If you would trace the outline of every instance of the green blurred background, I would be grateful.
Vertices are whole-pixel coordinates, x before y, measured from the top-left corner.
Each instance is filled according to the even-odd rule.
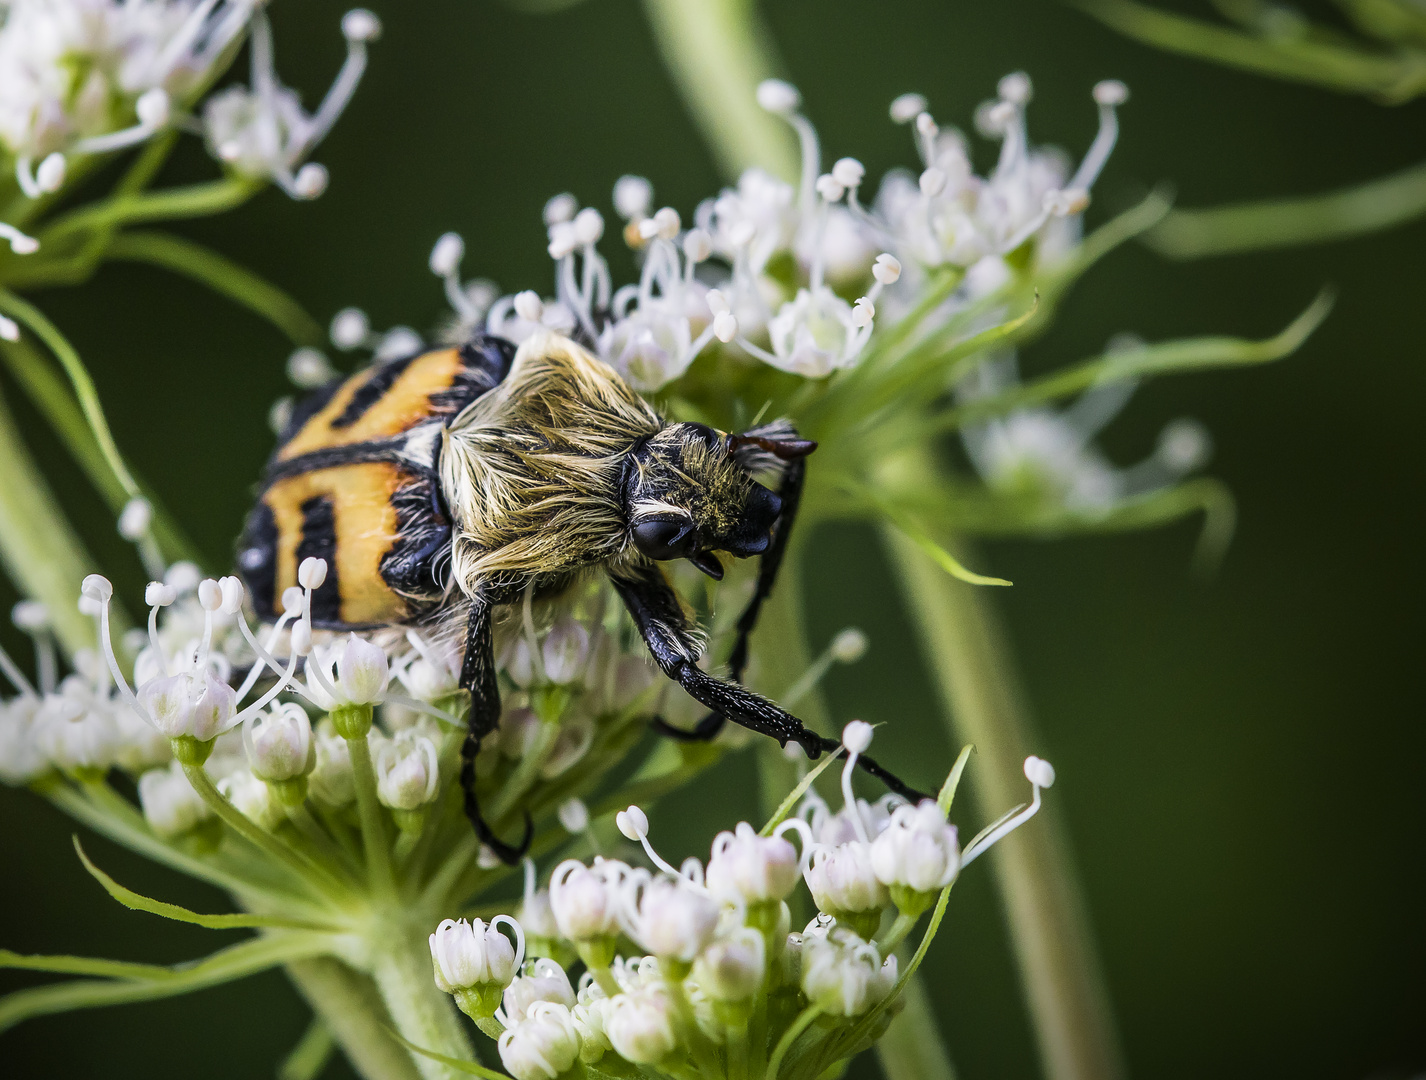
[[[1168,418],[1192,414],[1213,430],[1214,471],[1240,499],[1241,525],[1222,572],[1206,583],[1189,573],[1194,526],[1116,538],[986,545],[976,566],[1015,580],[1000,600],[1040,728],[1040,746],[1062,777],[1050,799],[1071,829],[1132,1073],[1140,1077],[1402,1078],[1426,1068],[1426,934],[1422,916],[1423,796],[1421,499],[1426,388],[1421,222],[1382,236],[1298,251],[1176,266],[1132,245],[1092,271],[1024,361],[1035,370],[1093,354],[1114,333],[1268,335],[1289,320],[1325,282],[1341,291],[1333,316],[1296,357],[1271,367],[1150,384],[1103,440],[1119,462],[1138,460]],[[599,0],[540,17],[484,0],[372,3],[387,25],[365,85],[318,158],[332,169],[331,191],[311,205],[274,194],[188,231],[284,286],[322,320],[347,303],[366,307],[377,325],[430,325],[443,303],[424,263],[434,237],[453,227],[467,238],[467,272],[489,274],[509,290],[550,287],[539,208],[560,189],[605,206],[613,179],[630,170],[653,178],[658,199],[687,211],[722,183],[656,54],[638,2]],[[888,100],[911,88],[925,93],[942,122],[963,124],[1002,74],[1022,68],[1035,78],[1031,137],[1081,151],[1094,133],[1091,84],[1112,75],[1132,86],[1120,145],[1095,196],[1094,223],[1167,179],[1184,205],[1314,191],[1369,178],[1419,160],[1426,103],[1391,109],[1152,53],[1047,0],[966,3],[767,0],[764,15],[831,156],[858,155],[872,175],[913,160],[907,133],[885,120]],[[83,288],[38,296],[90,363],[121,447],[187,525],[215,571],[226,568],[252,483],[271,444],[265,412],[285,387],[285,344],[274,331],[183,280],[120,265]],[[23,1076],[230,1077],[266,1076],[306,1027],[306,1009],[278,973],[195,996],[32,1022],[4,1036],[0,1072]],[[879,754],[925,786],[938,780],[952,753],[871,531],[825,528],[810,546],[813,643],[852,623],[872,634],[870,656],[828,683],[835,716],[885,720]],[[0,945],[171,962],[211,951],[215,935],[118,909],[80,869],[68,845],[72,825],[32,796],[0,789]],[[981,866],[963,878],[924,972],[962,1077],[1034,1076],[1038,1068],[990,876]],[[756,810],[750,757],[742,753],[662,808],[655,823],[666,853],[702,851],[716,829]],[[341,60],[340,3],[286,0],[273,6],[280,72],[312,102]],[[66,505],[122,588],[138,590],[142,574],[96,497],[33,417],[27,428]],[[211,911],[222,899],[95,839],[88,846],[104,867],[134,889]],[[190,145],[171,166],[174,180],[212,175],[201,149]],[[852,1074],[878,1075],[870,1056]]]

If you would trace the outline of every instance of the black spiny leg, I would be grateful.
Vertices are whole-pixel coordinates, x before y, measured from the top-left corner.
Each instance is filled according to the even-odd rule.
[[[517,849],[501,841],[481,816],[476,795],[475,759],[480,749],[481,739],[497,730],[501,709],[500,696],[496,673],[491,632],[491,605],[479,594],[473,599],[468,624],[466,648],[459,685],[470,693],[471,699],[467,734],[461,749],[460,783],[464,794],[464,808],[480,841],[489,846],[506,865],[517,864],[531,845],[534,824],[526,813],[524,837]]]
[[[755,592],[737,622],[735,643],[729,657],[729,679],[741,683],[748,659],[750,635],[756,627],[762,605],[771,594],[786,550],[800,500],[805,474],[805,462],[799,459],[786,463],[778,493],[783,505],[767,551],[761,556]],[[727,716],[711,711],[691,729],[676,728],[658,717],[651,724],[659,733],[679,741],[709,741],[716,737],[727,720]]]
[[[687,693],[721,717],[777,740],[783,747],[790,741],[798,743],[812,760],[841,746],[838,740],[818,735],[772,702],[735,683],[713,677],[696,667],[697,647],[683,617],[677,598],[654,563],[646,563],[623,569],[613,576],[613,583],[630,612],[650,652],[665,674],[679,683]],[[867,756],[860,755],[857,764],[892,790],[914,803],[932,797],[914,789]]]

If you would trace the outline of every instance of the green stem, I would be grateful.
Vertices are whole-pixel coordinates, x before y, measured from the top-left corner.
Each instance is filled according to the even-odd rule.
[[[813,1003],[808,1006],[797,1016],[778,1042],[770,1058],[765,1075],[765,1080],[776,1080],[782,1063],[793,1044],[804,1031],[822,1015],[822,1009]]]
[[[376,780],[367,736],[346,738],[353,768],[359,817],[368,872],[373,890],[377,895],[390,896],[394,890],[394,878],[391,864],[387,822],[377,797]]]
[[[427,941],[419,930],[403,931],[400,916],[382,920],[373,937],[373,979],[400,1034],[411,1043],[433,1052],[464,1061],[475,1061],[474,1052],[451,998],[435,987]],[[451,1080],[463,1074],[438,1061],[422,1056],[415,1063],[425,1080]]]
[[[358,1075],[365,1080],[420,1080],[420,1075],[409,1053],[386,1034],[392,1020],[372,981],[335,959],[317,958],[286,965],[288,976],[316,1014],[322,1018]]]
[[[296,1045],[283,1060],[277,1070],[277,1080],[315,1080],[325,1069],[335,1048],[335,1042],[330,1028],[322,1017],[315,1016]]]
[[[916,974],[907,983],[902,993],[902,1008],[893,1018],[887,1030],[876,1043],[876,1048],[886,1080],[955,1080],[956,1075],[947,1049],[939,1031],[930,996],[920,975]]]
[[[1178,259],[1191,259],[1311,244],[1359,236],[1395,227],[1426,214],[1426,164],[1419,164],[1389,176],[1334,191],[1305,197],[1247,202],[1212,208],[1172,211],[1142,238],[1146,244],[1165,256]]]
[[[756,87],[780,69],[769,35],[750,0],[644,0],[644,7],[667,68],[726,177],[736,179],[746,167],[759,166],[786,180],[795,180],[799,173],[796,143],[789,127],[757,106]]]
[[[222,821],[279,865],[285,867],[300,881],[322,894],[338,898],[351,891],[328,872],[279,839],[274,837],[244,815],[218,791],[202,765],[184,764],[184,771],[192,787]]]
[[[92,380],[77,352],[59,330],[35,307],[8,290],[0,289],[0,308],[30,329],[58,359],[70,381],[88,424],[111,471],[129,498],[139,497],[140,491],[122,458],[115,444]]]
[[[1045,1072],[1049,1080],[1112,1080],[1124,1073],[1106,989],[1057,808],[1051,803],[1032,829],[1022,830],[999,845],[993,862]],[[952,579],[915,543],[888,526],[882,535],[911,617],[917,629],[954,741],[974,743],[979,756],[974,785],[982,815],[990,818],[1025,798],[1022,762],[1034,746],[1034,736],[1020,699],[1012,663],[986,592]],[[928,483],[938,470],[929,455],[904,458],[887,479]],[[957,548],[956,538],[945,535],[942,546]]]
[[[96,633],[93,620],[78,611],[79,586],[84,576],[96,565],[60,509],[52,491],[23,442],[5,401],[0,397],[0,561],[22,595],[44,602],[61,645],[68,654],[93,646]]]
[[[749,1055],[748,1028],[746,1023],[733,1022],[725,1025],[727,1058],[727,1070],[728,1080],[749,1080]]]
[[[39,236],[43,245],[51,245],[60,237],[73,233],[134,223],[193,218],[213,215],[233,209],[245,202],[263,188],[262,182],[235,178],[228,178],[178,188],[135,194],[122,193],[101,202],[78,209],[58,219]]]

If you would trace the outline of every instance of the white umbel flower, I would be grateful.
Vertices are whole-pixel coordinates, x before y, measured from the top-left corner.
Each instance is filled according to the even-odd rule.
[[[727,1002],[746,1001],[756,995],[762,986],[766,964],[766,939],[758,929],[739,927],[719,937],[700,954],[693,967],[692,977],[701,990],[714,1000]]]
[[[259,778],[269,781],[287,781],[306,774],[316,763],[310,720],[305,710],[295,703],[285,703],[250,717],[243,726],[244,743],[251,769]]]
[[[475,1020],[493,1016],[500,1004],[503,993],[511,982],[523,959],[524,937],[519,924],[508,916],[499,915],[488,925],[481,920],[444,920],[429,937],[436,986],[444,992],[455,996],[458,1006]],[[515,945],[496,928],[501,921],[510,926],[518,939]]]
[[[36,718],[42,702],[36,695],[26,693],[0,704],[0,780],[11,785],[22,785],[43,774],[50,764],[35,740]]]
[[[579,1054],[580,1038],[568,1005],[541,1000],[534,1004],[526,1016],[506,1029],[499,1037],[498,1048],[502,1063],[516,1080],[554,1080],[573,1066]]]
[[[107,697],[99,695],[88,681],[76,673],[62,681],[57,692],[46,697],[37,714],[35,724],[35,744],[55,766],[65,770],[105,770],[116,763],[122,738],[113,714],[113,707]]]
[[[809,1000],[831,1015],[858,1016],[885,998],[896,984],[898,967],[896,957],[891,955],[883,961],[875,945],[865,941],[849,930],[838,927],[825,936],[813,934],[804,937],[801,952],[802,987]]]
[[[175,761],[169,767],[149,770],[139,777],[137,785],[140,802],[145,819],[156,834],[163,838],[168,839],[181,835],[213,816],[213,811],[193,789],[180,763]]]
[[[309,790],[314,797],[330,806],[340,808],[351,804],[355,798],[355,778],[347,741],[332,730],[330,721],[324,721],[318,727],[313,740],[314,767],[308,776]]]
[[[562,936],[575,943],[606,939],[618,933],[621,898],[619,892],[623,866],[610,861],[598,860],[592,869],[577,860],[567,860],[557,866],[550,879],[550,905],[552,914]]]
[[[761,838],[747,822],[740,822],[732,832],[724,831],[715,836],[705,878],[709,891],[719,902],[747,905],[783,900],[794,888],[798,879],[799,859],[796,848],[780,836]]]
[[[614,1050],[626,1060],[636,1064],[654,1064],[666,1057],[678,1043],[674,1023],[674,1007],[666,990],[660,985],[650,985],[613,997],[605,1015],[605,1032]]]
[[[540,958],[526,965],[521,973],[513,980],[503,996],[503,1012],[507,1026],[517,1024],[524,1019],[537,1003],[544,1002],[558,1003],[568,1008],[576,1004],[576,994],[564,969],[552,959]]]
[[[380,23],[372,13],[359,9],[347,13],[341,25],[348,48],[346,60],[317,110],[309,115],[302,107],[296,92],[280,84],[275,71],[271,30],[265,15],[259,10],[252,18],[251,50],[252,62],[251,87],[233,87],[211,98],[203,114],[203,130],[212,154],[241,176],[270,179],[295,199],[311,199],[321,194],[327,186],[327,169],[315,163],[301,163],[331,130],[353,96],[367,64],[367,44],[380,34]]]
[[[398,732],[392,739],[381,741],[374,756],[378,798],[383,804],[396,810],[412,811],[435,799],[439,781],[438,752],[432,740],[412,728]]]
[[[637,893],[636,905],[626,914],[625,929],[631,938],[652,955],[690,963],[711,939],[718,923],[719,907],[703,890],[682,879],[657,877],[641,887],[633,882],[626,886],[630,893]]]
[[[837,917],[878,914],[889,902],[890,896],[886,887],[877,877],[873,868],[870,844],[858,840],[832,847],[817,846],[814,850],[804,876],[819,910]]]
[[[222,778],[217,784],[218,790],[245,816],[265,830],[273,830],[286,819],[286,811],[267,783],[257,777],[249,769],[239,769]]]
[[[889,825],[871,843],[871,864],[878,880],[888,887],[899,908],[912,914],[919,914],[929,903],[934,894],[951,883],[959,872],[961,860],[957,829],[948,823],[935,801],[925,800],[917,806],[902,805],[893,813]]]

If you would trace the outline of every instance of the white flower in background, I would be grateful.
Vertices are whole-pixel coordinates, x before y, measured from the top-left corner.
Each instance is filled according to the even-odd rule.
[[[641,874],[629,878],[625,883],[623,928],[633,941],[655,956],[691,963],[711,939],[718,923],[720,907],[703,890],[680,878],[655,877],[651,881]]]
[[[460,1008],[475,1020],[494,1015],[500,1004],[502,995],[522,963],[525,945],[523,932],[519,924],[508,916],[498,915],[488,925],[481,920],[444,920],[428,938],[437,988],[454,996]],[[502,922],[509,926],[516,937],[516,945],[498,931],[497,925]]]
[[[567,974],[557,962],[548,958],[539,958],[525,964],[521,974],[511,982],[503,997],[503,1022],[508,1026],[519,1023],[526,1018],[530,1010],[539,1002],[558,1003],[570,1009],[576,1002],[576,996]]]
[[[228,774],[217,782],[218,791],[233,804],[243,815],[263,829],[271,831],[286,820],[287,812],[266,782],[256,776],[250,770],[241,768]]]
[[[1157,448],[1147,459],[1126,468],[1116,467],[1092,442],[1123,408],[1137,387],[1136,380],[1126,379],[1093,386],[1065,408],[1036,407],[1017,410],[992,420],[965,424],[960,435],[970,461],[989,487],[1007,495],[1038,498],[1082,514],[1101,515],[1124,501],[1166,489],[1206,463],[1211,451],[1211,441],[1204,427],[1191,420],[1177,420],[1164,428]],[[1013,390],[1019,381],[1015,353],[1004,353],[977,367],[956,390],[960,401],[971,403]],[[1110,354],[1138,347],[1135,343],[1111,342]]]
[[[885,998],[896,984],[898,967],[896,956],[889,956],[883,961],[875,945],[863,940],[850,930],[839,927],[824,935],[809,935],[804,937],[801,950],[802,987],[809,1000],[830,1014],[840,1016],[858,1016]]]
[[[343,705],[370,705],[382,700],[390,679],[389,661],[382,647],[349,633],[346,641],[334,643],[326,647],[314,646],[308,659],[306,679],[309,695],[318,706],[328,711]]]
[[[568,1005],[546,1001],[534,1003],[528,1014],[506,1029],[499,1037],[498,1046],[501,1062],[516,1080],[554,1080],[573,1066],[579,1054],[580,1039]]]
[[[328,171],[319,164],[303,161],[329,133],[354,94],[367,65],[367,44],[380,36],[381,24],[373,13],[356,8],[344,16],[341,29],[348,46],[346,61],[314,114],[306,113],[296,92],[280,83],[275,72],[271,29],[265,15],[259,10],[252,18],[251,49],[251,87],[232,87],[211,97],[204,110],[202,126],[210,151],[239,175],[272,180],[294,199],[317,198],[327,187]]]
[[[611,938],[618,933],[622,899],[620,891],[622,881],[628,870],[624,864],[597,858],[592,868],[572,859],[561,863],[551,876],[549,889],[551,913],[562,936],[577,944]]]
[[[715,939],[698,957],[693,967],[692,978],[703,992],[714,1000],[726,1002],[745,1001],[755,996],[762,986],[766,967],[766,941],[762,933],[750,927],[737,927]]]
[[[438,750],[431,739],[413,729],[396,732],[392,738],[380,741],[374,755],[378,797],[382,803],[394,809],[406,811],[414,810],[432,801],[435,797],[439,781]]]
[[[337,735],[330,720],[324,718],[317,727],[313,741],[314,766],[308,776],[309,791],[317,799],[329,806],[340,808],[351,804],[355,798],[355,778],[348,745],[345,739]]]
[[[137,781],[138,794],[145,819],[158,836],[168,839],[184,834],[213,816],[213,811],[193,789],[181,764],[175,760],[168,767],[152,769],[142,774]]]
[[[153,767],[165,765],[174,758],[170,739],[132,710],[116,702],[113,714],[119,731],[120,741],[116,756],[116,764],[130,774],[138,775]]]
[[[15,786],[25,784],[43,774],[50,765],[35,739],[37,718],[41,705],[41,699],[33,693],[23,693],[16,697],[0,703],[0,781]]]
[[[916,806],[902,805],[894,812],[888,825],[871,843],[871,864],[878,880],[888,887],[899,908],[924,907],[928,896],[944,888],[954,880],[960,868],[960,852],[957,829],[946,821],[945,816],[934,801],[927,800]]]
[[[667,990],[659,985],[650,985],[614,997],[607,1008],[604,1020],[604,1030],[613,1049],[627,1061],[637,1064],[654,1064],[668,1056],[678,1043],[674,1023],[674,1006]]]
[[[705,878],[707,887],[714,898],[724,903],[750,905],[783,900],[795,888],[799,875],[799,857],[795,847],[780,836],[760,837],[747,822],[742,822],[732,831],[721,832],[714,839]]]
[[[58,190],[66,175],[65,155],[103,154],[142,142],[169,125],[173,113],[183,107],[227,61],[259,6],[254,0],[8,0],[0,6],[0,144],[14,159],[16,176],[23,192],[32,198]]]
[[[266,711],[254,714],[243,725],[243,738],[249,764],[254,774],[267,781],[286,781],[304,775],[315,766],[315,756],[310,719],[302,707],[294,703],[277,704]]]
[[[34,743],[52,764],[63,770],[106,770],[117,762],[122,738],[114,713],[114,705],[103,682],[97,683],[77,673],[64,678],[56,693],[47,695],[34,720]]]

